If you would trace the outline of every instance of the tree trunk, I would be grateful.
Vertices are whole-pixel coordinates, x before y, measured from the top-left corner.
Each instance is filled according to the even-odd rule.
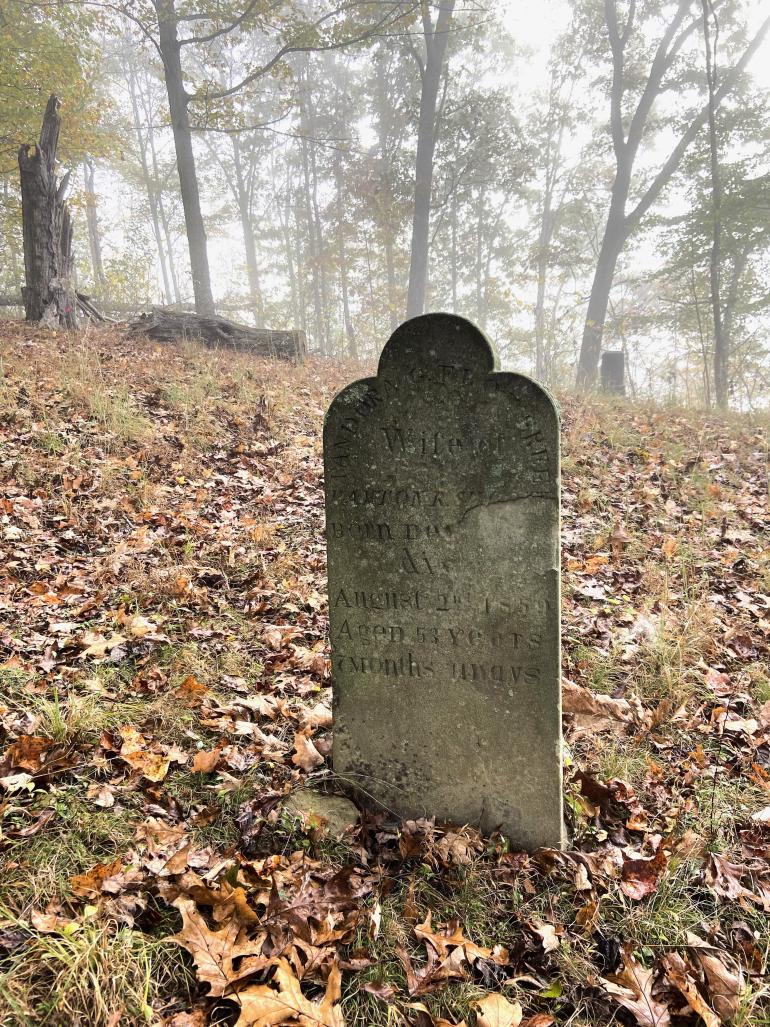
[[[348,346],[348,354],[351,359],[358,359],[357,341],[350,312],[349,299],[348,266],[345,245],[344,221],[343,186],[343,174],[340,153],[338,149],[335,156],[334,169],[336,193],[338,258],[344,323]]]
[[[616,265],[627,237],[623,211],[628,188],[624,180],[616,176],[611,204],[592,284],[583,335],[577,374],[577,388],[590,389],[596,385],[601,352],[603,332]]]
[[[421,69],[422,79],[417,144],[410,265],[406,312],[408,319],[424,313],[428,280],[430,212],[436,129],[437,100],[447,46],[449,30],[454,7],[454,0],[444,0],[440,3],[435,28],[431,25],[428,5],[424,5],[425,62]]]
[[[107,283],[104,271],[98,222],[97,203],[95,188],[95,175],[93,162],[88,157],[83,164],[86,195],[86,214],[92,270],[95,284],[101,296],[105,296],[107,292]]]
[[[231,138],[232,143],[235,174],[236,197],[238,208],[247,265],[247,275],[249,287],[249,293],[257,326],[264,320],[264,312],[258,272],[258,262],[255,238],[251,220],[251,207],[249,191],[243,173],[242,162],[239,139],[234,134]]]
[[[306,222],[308,255],[311,268],[314,310],[314,344],[323,356],[327,355],[326,339],[324,333],[320,271],[320,255],[316,231],[313,200],[313,189],[309,148],[309,138],[311,130],[308,109],[309,79],[307,69],[309,61],[306,56],[300,96],[300,122],[302,170],[304,189],[304,209]]]
[[[72,282],[73,259],[72,250],[72,225],[65,199],[69,181],[69,172],[58,184],[55,172],[56,156],[61,120],[59,116],[60,100],[53,94],[48,101],[37,148],[25,143],[20,147],[18,158],[20,171],[26,284],[22,291],[27,321],[71,328],[77,327],[77,303]]]
[[[391,181],[392,177],[389,150],[389,127],[392,123],[393,110],[388,98],[385,70],[385,55],[381,46],[377,51],[376,64],[375,91],[377,107],[377,125],[379,152],[378,158],[380,182],[379,186],[378,221],[382,229],[387,291],[388,318],[391,332],[397,328],[399,323],[399,305],[396,298],[396,283],[394,249],[394,224],[396,219],[390,215],[395,204]]]
[[[137,151],[148,200],[151,220],[156,243],[163,282],[164,302],[171,302],[172,296],[168,272],[162,240],[160,223],[156,197],[157,179],[151,178],[147,157],[147,148],[143,134],[137,92],[138,85],[132,60],[130,54],[127,60],[126,73],[135,131],[137,139]]]
[[[458,313],[458,271],[457,248],[457,231],[458,227],[457,214],[457,189],[456,182],[452,191],[451,214],[451,284],[452,306],[452,313]]]
[[[196,310],[200,315],[209,316],[215,313],[208,261],[206,235],[201,208],[188,108],[188,95],[185,89],[181,63],[181,49],[178,36],[174,0],[154,0],[159,30],[159,45],[164,67],[164,75],[168,97],[189,252],[193,288]]]
[[[715,77],[716,73],[711,45],[709,24],[710,10],[709,0],[702,0],[703,25],[708,93],[708,132],[711,176],[712,238],[709,269],[714,333],[714,388],[717,406],[725,411],[729,404],[729,379],[730,367],[729,334],[723,330],[723,323],[720,292],[721,230],[721,180],[716,126]]]

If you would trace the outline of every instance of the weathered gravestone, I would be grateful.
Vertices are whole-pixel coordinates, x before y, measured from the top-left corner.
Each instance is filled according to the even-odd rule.
[[[433,314],[407,321],[392,335],[381,355],[377,377],[354,382],[336,397],[327,414],[324,431],[330,624],[334,702],[334,770],[363,797],[404,817],[429,816],[503,832],[516,847],[558,846],[562,841],[559,579],[559,427],[554,402],[538,384],[519,374],[493,373],[494,355],[485,337],[468,321],[450,314]]]
[[[607,394],[625,396],[625,351],[604,351],[601,356],[600,377],[602,391]]]

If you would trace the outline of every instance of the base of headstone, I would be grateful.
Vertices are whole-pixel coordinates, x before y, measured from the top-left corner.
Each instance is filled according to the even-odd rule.
[[[338,795],[328,795],[309,788],[301,788],[293,791],[284,804],[284,810],[291,815],[299,818],[305,826],[318,828],[321,834],[327,835],[335,840],[339,840],[358,823],[359,815],[358,809],[349,799]]]

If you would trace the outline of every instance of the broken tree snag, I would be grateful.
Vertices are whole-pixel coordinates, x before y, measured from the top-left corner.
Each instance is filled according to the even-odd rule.
[[[205,316],[158,307],[129,324],[130,334],[144,334],[160,342],[168,342],[188,338],[201,340],[206,346],[228,348],[252,352],[262,356],[301,360],[306,354],[305,332],[299,331],[284,331],[254,328],[215,316]]]
[[[21,145],[18,156],[20,172],[26,285],[22,290],[26,320],[53,326],[77,328],[77,302],[72,284],[72,224],[65,200],[70,176],[68,171],[59,184],[55,175],[56,156],[61,120],[59,114],[60,100],[53,94],[49,99],[44,116],[39,143]]]

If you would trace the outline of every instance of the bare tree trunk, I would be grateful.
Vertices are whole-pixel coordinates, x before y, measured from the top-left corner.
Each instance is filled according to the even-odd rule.
[[[22,291],[27,321],[43,323],[50,326],[77,327],[77,302],[72,282],[73,261],[72,248],[72,224],[65,200],[70,176],[69,171],[58,184],[55,171],[56,157],[61,120],[59,114],[60,100],[53,94],[48,101],[37,148],[27,143],[20,147],[18,157],[20,171],[26,284]]]
[[[304,187],[304,203],[307,233],[307,242],[312,282],[314,309],[314,341],[317,348],[323,355],[328,355],[324,330],[320,273],[320,254],[316,232],[313,197],[313,190],[308,138],[310,133],[310,124],[308,114],[308,96],[309,86],[306,58],[304,79],[300,94],[300,119],[302,171]]]
[[[712,49],[709,20],[714,15],[710,0],[702,0],[703,26],[708,94],[708,131],[711,175],[712,239],[709,270],[714,333],[714,387],[716,402],[720,409],[727,410],[729,403],[729,384],[730,362],[729,337],[723,330],[720,290],[721,252],[721,182],[716,124],[716,38]]]
[[[156,193],[157,187],[157,177],[151,177],[147,159],[147,145],[143,134],[137,92],[138,85],[132,59],[129,52],[126,68],[127,79],[137,142],[137,151],[148,200],[151,220],[156,243],[163,282],[164,300],[171,303],[172,296],[162,239]]]
[[[280,224],[282,233],[293,319],[293,323],[301,328],[305,327],[301,313],[298,295],[297,278],[292,250],[291,231],[291,182],[287,173],[286,189],[283,207],[279,201],[279,196],[275,194],[275,207]],[[276,181],[276,174],[272,151],[271,152],[271,160],[272,180]]]
[[[159,47],[163,62],[176,155],[182,202],[184,211],[194,297],[197,314],[208,316],[214,315],[214,305],[208,260],[206,236],[201,207],[188,107],[189,97],[185,89],[181,63],[181,49],[178,36],[175,0],[154,0],[159,30]]]
[[[264,310],[258,270],[258,261],[255,238],[251,218],[251,206],[249,190],[244,177],[239,138],[234,134],[231,138],[232,142],[235,176],[236,196],[247,264],[247,274],[250,297],[256,322],[258,326],[264,319]]]
[[[429,5],[423,4],[423,30],[425,46],[425,60],[419,62],[422,84],[418,127],[410,266],[407,300],[407,318],[424,313],[428,283],[430,214],[434,156],[436,137],[436,123],[438,92],[443,71],[449,31],[454,7],[454,0],[440,0],[435,28],[432,24]]]
[[[165,254],[175,302],[181,306],[182,299],[178,276],[176,268],[172,235],[163,195],[164,183],[161,179],[155,141],[154,121],[151,108],[151,87],[146,68],[144,74],[146,88],[143,93],[147,123],[147,143],[151,166],[157,210],[165,242]]]
[[[452,191],[451,212],[451,283],[452,305],[452,312],[457,314],[458,288],[457,231],[458,227],[457,220],[457,191],[456,184]]]
[[[16,237],[14,231],[8,234],[6,241],[9,253],[14,285],[16,292],[20,294],[22,286],[22,276],[20,266],[18,249],[16,243]],[[6,209],[8,209],[10,204],[9,182],[8,178],[3,178],[3,198]]]
[[[343,178],[340,152],[338,150],[335,156],[334,169],[336,190],[338,258],[344,323],[348,346],[348,355],[353,359],[358,359],[357,341],[350,312],[349,299],[348,266],[345,246],[344,223]]]
[[[94,165],[91,159],[87,158],[83,164],[86,195],[86,214],[92,270],[95,283],[101,296],[105,296],[107,292],[107,284],[103,266],[98,220]]]
[[[376,58],[376,80],[377,124],[379,151],[379,162],[380,184],[379,221],[382,227],[387,291],[388,316],[391,331],[395,330],[399,323],[399,308],[396,298],[396,278],[395,273],[393,219],[382,214],[392,208],[394,202],[392,193],[388,127],[392,124],[392,111],[389,106],[385,70],[385,51],[379,47]]]
[[[480,327],[484,328],[483,295],[483,240],[485,205],[485,189],[481,185],[477,201],[477,210],[475,268],[475,301],[477,321]]]

